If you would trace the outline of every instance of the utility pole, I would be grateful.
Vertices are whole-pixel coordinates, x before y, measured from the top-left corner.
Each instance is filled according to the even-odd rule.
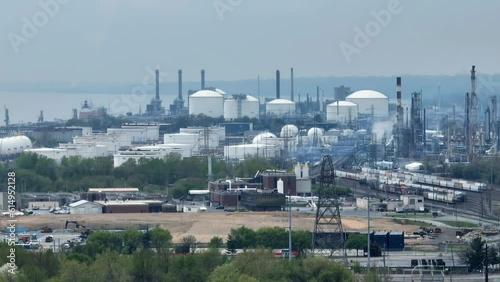
[[[288,189],[289,201],[289,261],[293,260],[292,259],[292,217],[291,200],[291,196],[290,189]]]
[[[485,249],[486,253],[485,258],[485,263],[484,261],[485,267],[485,280],[483,281],[488,282],[489,278],[488,267],[489,262],[488,259],[488,246],[486,243]]]
[[[368,213],[367,217],[368,221],[367,228],[367,266],[367,270],[369,270],[371,265],[370,260],[370,238],[370,189],[369,185],[367,185],[368,195]]]

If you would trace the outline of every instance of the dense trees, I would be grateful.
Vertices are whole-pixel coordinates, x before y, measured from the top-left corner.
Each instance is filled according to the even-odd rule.
[[[460,259],[468,266],[468,272],[483,270],[487,262],[489,266],[490,265],[498,264],[500,261],[499,255],[499,251],[497,247],[492,245],[488,246],[488,251],[486,254],[486,243],[481,237],[477,237],[472,239],[467,249],[460,253],[459,254]]]
[[[162,159],[141,159],[137,162],[131,160],[114,169],[112,159],[107,157],[89,158],[73,157],[63,158],[59,164],[53,160],[33,153],[24,153],[15,161],[17,177],[23,181],[17,184],[18,190],[32,192],[63,191],[77,191],[84,190],[90,187],[137,187],[149,192],[167,192],[166,186],[168,185],[168,192],[175,197],[180,197],[187,194],[190,189],[205,189],[207,185],[207,159],[195,157],[181,159],[178,154],[171,154]],[[245,177],[253,177],[258,169],[272,169],[277,167],[271,162],[258,158],[251,158],[243,162],[235,165],[219,160],[213,160],[213,172],[216,178]],[[2,165],[0,171],[6,170]]]

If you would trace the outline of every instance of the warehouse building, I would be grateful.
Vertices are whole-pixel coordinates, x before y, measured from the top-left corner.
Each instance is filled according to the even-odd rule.
[[[103,212],[103,206],[95,202],[90,202],[85,200],[81,200],[74,203],[68,204],[69,208],[70,214],[99,214]]]
[[[162,212],[162,208],[163,202],[158,200],[130,200],[122,200],[106,201],[108,200],[100,201],[95,201],[103,206],[103,213],[157,213]]]

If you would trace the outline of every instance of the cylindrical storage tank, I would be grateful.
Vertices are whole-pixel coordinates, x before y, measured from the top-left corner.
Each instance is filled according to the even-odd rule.
[[[20,153],[27,149],[31,149],[32,147],[32,143],[30,139],[28,137],[24,136],[14,136],[12,137],[0,138],[0,155],[2,156],[6,156],[15,155]]]
[[[277,187],[278,193],[283,194],[284,192],[284,183],[281,178],[277,181]]]
[[[361,90],[353,93],[346,97],[346,101],[354,103],[358,105],[358,114],[364,114],[368,116],[373,116],[374,119],[384,119],[389,117],[389,98],[385,95],[377,91],[371,90]]]
[[[200,90],[189,96],[189,115],[196,115],[203,114],[210,117],[219,117],[224,115],[223,95],[216,91],[210,90]]]
[[[269,115],[280,116],[291,115],[295,114],[295,102],[285,99],[276,99],[274,100],[266,103],[266,113]]]
[[[252,118],[259,118],[259,100],[252,96],[243,94],[239,94],[237,95],[233,95],[224,101],[224,119],[229,120],[236,119],[245,117]]]
[[[358,118],[358,105],[352,102],[346,101],[338,101],[328,105],[327,104],[326,117],[328,121],[333,121],[341,123],[348,123],[353,121]]]

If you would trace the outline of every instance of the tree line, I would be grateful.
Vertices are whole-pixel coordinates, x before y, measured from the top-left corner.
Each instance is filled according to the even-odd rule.
[[[259,281],[382,281],[370,272],[363,275],[347,268],[337,262],[323,258],[306,257],[301,254],[292,261],[275,257],[271,249],[277,247],[281,248],[287,232],[283,229],[266,227],[255,231],[244,227],[231,230],[225,245],[221,237],[213,237],[207,248],[202,251],[196,251],[197,242],[195,236],[185,236],[178,244],[173,244],[170,232],[159,228],[153,228],[143,232],[136,230],[126,230],[120,233],[104,231],[97,231],[89,236],[86,244],[76,246],[70,250],[54,253],[51,249],[31,251],[16,247],[16,258],[17,272],[14,276],[7,273],[0,274],[0,281],[27,281],[31,282],[44,281],[58,282],[68,281],[72,282],[87,281],[184,281],[209,282]],[[294,232],[294,248],[300,250],[300,246],[310,240],[310,232],[296,233]],[[221,254],[220,248],[244,247],[253,248],[235,256]],[[8,264],[7,257],[11,247],[6,243],[0,243],[0,265]]]
[[[3,179],[2,183],[6,183],[6,172],[15,170],[18,180],[17,191],[36,192],[84,191],[88,188],[93,187],[111,188],[116,187],[136,187],[143,191],[153,192],[165,191],[168,185],[170,194],[176,197],[187,194],[189,189],[204,189],[207,185],[207,158],[199,157],[182,158],[177,154],[171,154],[161,159],[142,159],[138,161],[130,160],[119,167],[114,168],[112,159],[108,157],[84,158],[78,156],[64,157],[59,163],[52,159],[33,153],[23,153],[16,159],[14,167],[6,167],[0,164],[0,172]],[[212,160],[212,167],[213,173],[216,179],[223,179],[235,177],[253,177],[258,169],[275,169],[276,165],[273,161],[260,158],[248,158],[243,162],[236,164],[229,163],[222,160]]]

